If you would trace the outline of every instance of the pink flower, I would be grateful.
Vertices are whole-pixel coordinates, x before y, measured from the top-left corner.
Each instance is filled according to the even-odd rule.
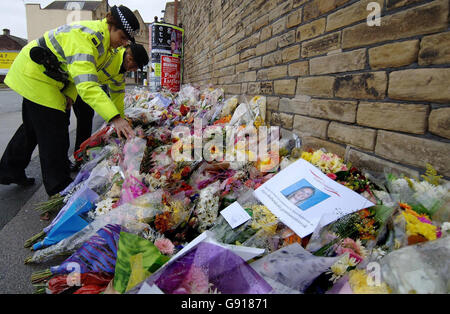
[[[192,266],[188,272],[178,288],[172,293],[177,294],[203,294],[208,293],[209,285],[208,276],[201,270],[203,269],[193,266]]]
[[[174,252],[174,246],[172,242],[168,239],[164,238],[160,238],[156,240],[154,244],[159,249],[162,254],[168,255],[172,255]]]
[[[328,173],[327,175],[330,179],[335,180],[336,180],[337,176],[333,173]]]
[[[418,216],[418,220],[424,223],[431,224],[433,223],[428,219],[426,217],[420,216],[419,218]]]
[[[349,253],[349,257],[355,259],[357,263],[361,262],[363,259],[363,258],[352,250],[353,249],[347,248],[343,248],[339,247],[336,251],[339,256],[345,254],[345,253]]]
[[[353,258],[359,263],[360,262],[364,259],[362,255],[363,255],[362,248],[354,240],[350,238],[345,238],[347,239],[344,239],[341,245],[337,247],[335,251],[338,255],[342,255],[349,252],[349,256]]]

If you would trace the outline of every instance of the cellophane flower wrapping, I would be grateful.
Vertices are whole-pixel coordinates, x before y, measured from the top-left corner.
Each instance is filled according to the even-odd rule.
[[[122,188],[121,198],[118,204],[127,203],[140,196],[148,192],[147,187],[142,183],[142,179],[140,175],[140,167],[141,163],[146,147],[146,140],[136,137],[131,140],[127,141],[124,148],[124,157],[121,168],[122,168],[125,176],[124,182]]]
[[[77,186],[77,191],[70,197],[65,205],[59,212],[56,217],[52,220],[51,224],[45,228],[44,227],[44,232],[49,233],[50,231],[66,213],[72,205],[75,202],[83,195],[87,193],[90,195],[94,195],[92,193],[98,194],[96,199],[89,199],[92,203],[96,201],[99,196],[103,194],[105,187],[107,187],[113,176],[116,172],[106,165],[106,163],[100,162],[90,171],[89,175],[85,180],[80,182]]]
[[[200,91],[196,88],[189,84],[183,86],[180,90],[176,99],[176,102],[179,104],[185,103],[190,106],[192,106],[196,104],[200,94]]]
[[[151,286],[155,284],[166,294],[201,294],[212,293],[235,294],[266,294],[272,292],[272,287],[255,271],[241,258],[229,250],[211,243],[202,242],[183,255],[167,265],[144,281]],[[129,293],[138,293],[140,285]]]
[[[422,175],[423,179],[403,177],[397,177],[393,175],[386,175],[387,179],[386,185],[390,194],[391,199],[396,202],[400,202],[409,204],[416,211],[421,214],[425,213],[430,217],[435,217],[438,221],[443,222],[447,221],[450,217],[450,211],[448,205],[450,201],[450,182],[437,179],[428,173],[427,176]],[[435,170],[430,166],[429,167],[434,170],[428,170],[429,171]],[[435,216],[436,212],[439,214]]]
[[[401,294],[414,293],[424,294],[449,293],[450,265],[448,262],[450,259],[450,237],[448,237],[414,245],[408,246],[392,252],[382,258],[379,262],[381,266],[382,275],[383,279],[395,293],[403,293]]]
[[[105,273],[114,274],[117,255],[117,248],[121,230],[126,230],[122,226],[109,224],[97,231],[97,233],[84,243],[81,248],[68,258],[61,264],[50,268],[52,274],[67,274],[72,272],[74,263],[78,266],[80,273]]]
[[[58,275],[51,278],[47,284],[46,292],[49,294],[99,294],[105,291],[108,285],[112,279],[112,275],[105,273],[91,273],[82,273],[72,277],[72,274],[68,274]]]
[[[168,261],[169,257],[163,255],[153,243],[134,234],[125,232],[121,232],[119,242],[114,277],[114,289],[120,293],[124,293],[129,290],[149,276]]]
[[[317,277],[328,270],[339,258],[335,257],[318,257],[313,255],[309,252],[302,248],[300,244],[294,242],[294,244],[284,247],[250,264],[250,266],[258,272],[274,289],[274,293],[303,293]]]
[[[51,278],[46,280],[46,293],[53,294],[67,293],[70,292],[76,294],[97,294],[103,292],[113,277],[117,255],[117,249],[120,232],[124,228],[119,225],[108,225],[100,229],[97,233],[84,243],[81,248],[59,265],[50,268]]]
[[[276,292],[297,293],[322,293],[334,285],[341,284],[335,290],[340,292],[351,287],[354,293],[385,292],[390,289],[374,289],[363,284],[368,276],[363,270],[369,263],[381,260],[419,242],[432,243],[445,238],[449,229],[448,185],[431,166],[427,166],[427,173],[419,178],[397,177],[391,174],[375,177],[345,162],[343,158],[325,150],[302,149],[300,137],[282,128],[278,155],[271,151],[264,158],[248,161],[255,154],[244,141],[248,129],[265,123],[266,98],[257,96],[250,99],[234,97],[225,101],[223,90],[210,87],[202,90],[188,84],[177,95],[167,92],[153,93],[137,88],[126,94],[125,104],[127,120],[138,136],[132,140],[119,139],[112,129],[105,128],[93,136],[79,153],[84,163],[75,181],[63,193],[66,206],[76,200],[75,195],[88,187],[100,196],[95,203],[96,209],[89,212],[92,222],[82,230],[52,246],[35,253],[30,262],[42,262],[62,253],[73,253],[100,229],[109,224],[117,224],[155,244],[165,256],[173,256],[198,237],[211,231],[218,246],[225,246],[241,257],[238,248],[257,250],[267,256],[297,242],[317,258],[338,260],[316,277],[309,286],[277,281],[278,277],[265,277]],[[312,236],[301,238],[271,214],[269,210],[253,197],[253,191],[300,157],[318,167],[331,179],[351,189],[374,202],[378,206],[362,210],[329,224],[323,219]],[[194,140],[210,141],[211,135],[202,136],[192,131],[195,117],[201,120],[203,128],[213,126],[230,126],[238,128],[235,139],[226,145],[228,149],[234,148],[234,158],[242,147],[247,161],[173,161],[171,154],[183,142],[176,136],[172,138],[172,130],[179,125],[189,127]],[[222,292],[211,285],[209,272],[186,262],[177,288],[168,288],[171,293],[204,291],[207,286],[209,292]],[[233,230],[219,212],[237,200],[252,218]],[[140,266],[141,259],[136,257],[128,262],[141,270],[130,274],[132,284],[147,275]],[[434,281],[432,273],[425,272],[422,280],[428,285],[427,281]],[[293,274],[292,279],[296,278],[297,271],[287,267],[284,276]],[[221,147],[213,144],[208,150],[213,155]],[[267,137],[269,146],[273,136],[260,134],[259,141]],[[61,211],[55,223],[64,215],[68,207]],[[443,264],[445,255],[435,255]],[[399,278],[397,266],[392,271]],[[192,281],[198,281],[198,286],[192,286]],[[88,287],[83,291],[96,291]],[[302,268],[303,261],[297,267]]]
[[[77,194],[75,200],[68,206],[66,211],[52,224],[51,229],[47,231],[47,236],[41,241],[33,245],[33,250],[38,250],[55,244],[81,230],[89,224],[88,219],[82,216],[86,216],[89,211],[96,207],[94,204],[98,197],[98,194],[88,188],[81,190]]]
[[[161,191],[158,192],[148,193],[136,199],[131,203],[124,204],[105,214],[100,216],[80,231],[52,246],[35,252],[29,261],[31,263],[41,263],[49,260],[58,255],[73,253],[86,241],[96,233],[100,229],[109,224],[117,224],[126,227],[128,231],[138,234],[149,226],[144,222],[154,219],[155,215],[161,211]]]

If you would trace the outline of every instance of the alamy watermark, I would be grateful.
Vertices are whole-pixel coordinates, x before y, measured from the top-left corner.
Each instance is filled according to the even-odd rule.
[[[257,128],[253,125],[243,126],[222,126],[216,125],[203,127],[201,119],[196,118],[194,121],[194,129],[187,126],[183,126],[179,125],[172,130],[172,139],[176,142],[172,145],[171,152],[171,157],[175,162],[190,161],[188,162],[205,160],[209,162],[215,161],[218,162],[259,162],[260,170],[264,172],[274,168],[279,164],[279,140],[280,134],[279,127],[271,127],[261,126]]]
[[[66,19],[66,24],[70,24],[74,22],[79,22],[81,19],[81,10],[82,8],[81,3],[77,2],[69,2],[67,5],[66,9],[70,11],[71,11],[68,15]]]
[[[375,2],[369,2],[367,6],[367,11],[371,11],[367,17],[367,24],[369,27],[376,26],[381,26],[381,7],[379,3]]]

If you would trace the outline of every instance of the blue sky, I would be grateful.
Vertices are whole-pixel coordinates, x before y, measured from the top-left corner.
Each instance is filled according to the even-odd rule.
[[[2,34],[2,29],[7,28],[11,30],[11,35],[21,37],[26,39],[27,37],[26,15],[25,10],[25,3],[40,3],[43,8],[55,0],[43,0],[39,1],[27,0],[1,0],[2,8],[0,11],[0,34]],[[145,22],[152,22],[155,15],[156,16],[161,17],[162,15],[161,10],[164,10],[166,3],[172,1],[162,0],[109,0],[110,6],[122,4],[133,10],[138,9]]]

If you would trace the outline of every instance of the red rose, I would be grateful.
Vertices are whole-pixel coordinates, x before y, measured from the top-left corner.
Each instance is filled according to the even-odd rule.
[[[184,116],[186,116],[190,110],[187,106],[183,105],[181,105],[180,110],[181,114]]]
[[[337,176],[333,173],[328,173],[327,175],[330,179],[335,180],[336,180]]]
[[[188,175],[189,175],[189,174],[191,170],[189,166],[188,166],[184,167],[184,168],[181,173],[181,176],[184,177]]]

